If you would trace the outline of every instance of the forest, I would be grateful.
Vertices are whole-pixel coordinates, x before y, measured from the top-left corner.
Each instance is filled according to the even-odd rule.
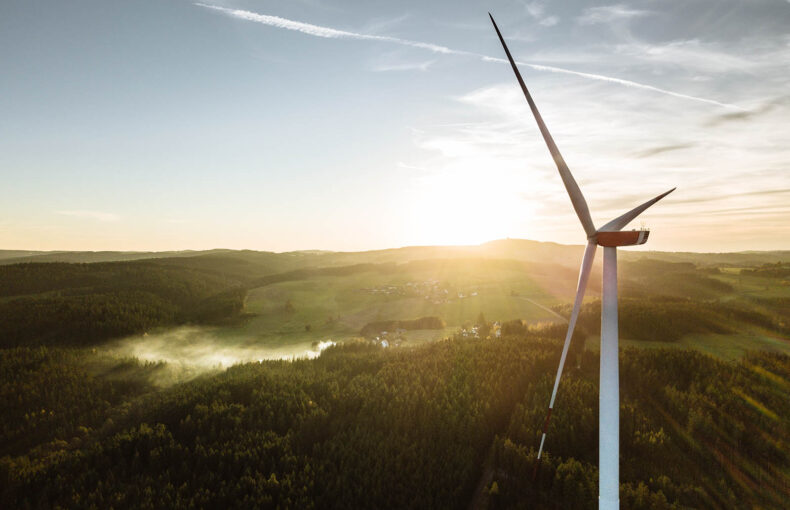
[[[135,333],[142,333],[153,328],[188,323],[210,323],[231,318],[241,313],[246,292],[242,280],[211,271],[193,269],[188,266],[142,261],[85,264],[47,263],[30,263],[0,266],[0,347],[12,347],[26,345],[92,345],[98,342]]]
[[[399,260],[392,254],[279,254],[226,253],[90,263],[25,263],[0,266],[0,508],[40,509],[49,508],[384,508],[561,509],[597,507],[598,352],[585,341],[598,333],[600,307],[595,283],[581,312],[540,467],[534,461],[566,325],[544,317],[569,315],[569,299],[552,297],[545,289],[574,288],[575,272],[545,263],[467,258]],[[620,333],[632,342],[621,348],[621,503],[623,508],[785,508],[790,494],[790,357],[786,348],[790,308],[784,264],[762,261],[745,268],[708,266],[670,257],[623,260],[620,283]],[[446,338],[387,347],[353,336],[334,343],[314,359],[289,358],[204,368],[133,358],[106,349],[117,338],[189,325],[211,326],[219,343],[222,330],[247,332],[246,348],[269,341],[267,334],[292,326],[297,337],[318,341],[354,316],[353,335],[376,334],[383,328],[438,332]],[[756,349],[730,357],[685,348],[696,335],[740,339]],[[450,328],[450,318],[477,325],[479,339]],[[314,266],[314,260],[333,256],[334,265]],[[775,343],[747,343],[763,337]],[[127,341],[146,342],[144,334]]]
[[[373,336],[383,331],[393,331],[397,329],[412,330],[442,329],[446,327],[446,323],[441,318],[432,316],[409,320],[396,320],[372,322],[365,325],[359,333],[363,336]]]
[[[197,508],[460,508],[475,500],[477,508],[595,508],[597,489],[597,354],[575,348],[547,442],[547,454],[535,481],[532,477],[537,444],[561,343],[538,329],[523,335],[484,340],[453,338],[411,349],[389,350],[363,343],[331,347],[315,360],[275,361],[237,365],[221,373],[158,389],[147,378],[160,367],[131,360],[108,360],[88,351],[40,347],[8,349],[0,362],[3,427],[0,442],[0,506],[7,508]],[[691,351],[626,349],[621,353],[621,495],[623,508],[781,508],[789,496],[790,356],[759,352],[732,363]]]

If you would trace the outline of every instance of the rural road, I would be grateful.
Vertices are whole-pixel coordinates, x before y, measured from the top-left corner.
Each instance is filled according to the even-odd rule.
[[[520,297],[520,298],[528,301],[534,305],[546,311],[564,323],[568,323],[568,319],[557,313],[553,310],[531,299],[524,297]]]

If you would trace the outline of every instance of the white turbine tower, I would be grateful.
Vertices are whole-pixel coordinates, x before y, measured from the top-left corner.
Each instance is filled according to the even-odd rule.
[[[572,336],[582,302],[597,246],[604,246],[600,362],[599,410],[599,510],[619,509],[619,387],[618,340],[617,246],[645,244],[650,231],[644,230],[621,231],[627,224],[652,205],[675,189],[670,190],[621,215],[598,229],[594,225],[585,199],[553,140],[527,88],[493,17],[488,13],[514,72],[559,172],[577,215],[587,236],[587,246],[582,260],[576,294],[565,340],[545,422],[538,455],[538,462],[542,453],[547,429]]]

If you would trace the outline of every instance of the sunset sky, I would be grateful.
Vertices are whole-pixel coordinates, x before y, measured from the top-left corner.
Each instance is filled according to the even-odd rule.
[[[305,249],[356,250],[430,244],[473,244],[506,237],[581,244],[585,237],[486,14],[493,13],[553,136],[587,198],[597,226],[669,188],[679,189],[639,218],[654,231],[644,249],[710,251],[790,249],[790,2],[786,0],[724,0],[607,2],[301,1],[204,0],[74,1],[3,0],[0,13],[0,249],[147,250],[238,248],[279,251]]]

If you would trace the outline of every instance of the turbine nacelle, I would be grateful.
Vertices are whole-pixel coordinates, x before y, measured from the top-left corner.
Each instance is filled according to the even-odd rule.
[[[677,188],[673,188],[636,207],[606,224],[596,231],[594,235],[588,237],[588,242],[593,242],[601,246],[612,247],[636,245],[640,245],[647,242],[649,235],[649,230],[645,229],[626,231],[621,231],[621,229],[651,206],[675,190]]]
[[[598,231],[594,239],[597,245],[607,247],[615,247],[637,245],[646,244],[650,232],[646,229],[623,231]]]
[[[622,232],[620,230],[642,213],[649,207],[677,189],[672,187],[672,189],[653,198],[642,204],[635,207],[626,213],[617,217],[602,227],[595,231],[595,234],[587,238],[589,242],[604,246],[616,247],[619,246],[632,246],[638,244],[645,244],[650,235],[650,231],[646,229],[633,230]]]

